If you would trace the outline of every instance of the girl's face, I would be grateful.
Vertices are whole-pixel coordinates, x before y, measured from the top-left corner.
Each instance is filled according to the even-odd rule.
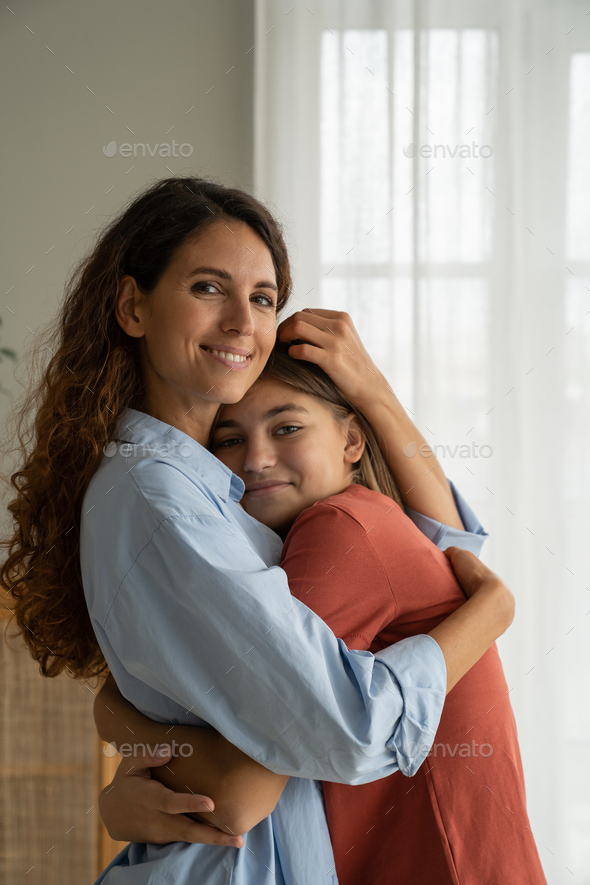
[[[205,442],[219,403],[232,403],[240,400],[264,367],[275,341],[277,288],[271,253],[262,240],[248,225],[236,222],[214,222],[202,233],[179,248],[153,292],[147,296],[142,295],[132,277],[124,277],[119,300],[117,319],[128,334],[143,339],[143,356],[148,388],[147,401],[149,412],[158,418],[172,424],[201,442]]]
[[[351,483],[351,465],[360,459],[364,446],[364,439],[353,414],[339,422],[320,399],[303,393],[289,385],[271,378],[265,378],[256,382],[239,403],[223,406],[211,445],[213,453],[245,482],[246,489],[241,504],[248,513],[285,537],[294,520],[305,509],[318,501],[343,491]]]

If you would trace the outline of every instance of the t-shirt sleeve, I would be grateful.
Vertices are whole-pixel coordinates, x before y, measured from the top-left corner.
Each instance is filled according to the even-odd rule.
[[[349,648],[367,650],[383,626],[396,618],[396,602],[383,566],[372,545],[369,532],[351,515],[333,504],[321,502],[302,512],[287,538],[283,550],[281,564],[288,577],[291,593],[322,618],[338,638],[342,639]]]

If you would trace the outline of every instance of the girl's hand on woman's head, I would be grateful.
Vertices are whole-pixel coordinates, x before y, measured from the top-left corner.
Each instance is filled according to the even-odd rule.
[[[290,357],[309,361],[320,366],[353,404],[361,407],[364,400],[377,383],[381,388],[388,383],[373,362],[362,342],[350,316],[344,312],[315,308],[306,308],[288,317],[278,326],[277,339],[286,343],[294,341],[303,342],[292,345],[289,350]]]
[[[186,793],[176,793],[151,777],[151,768],[163,765],[170,761],[170,756],[151,756],[146,755],[122,759],[112,783],[103,789],[99,797],[99,811],[111,838],[118,841],[148,842],[162,844],[177,841],[208,844],[239,848],[243,846],[243,837],[228,835],[208,824],[192,820],[186,816],[214,810],[214,803],[209,797]]]

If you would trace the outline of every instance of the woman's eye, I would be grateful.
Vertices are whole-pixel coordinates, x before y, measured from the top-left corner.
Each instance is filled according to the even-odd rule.
[[[208,282],[198,282],[192,286],[192,291],[198,292],[206,294],[215,294],[219,292],[219,290],[216,284]],[[206,291],[208,290],[214,290],[212,291]]]
[[[191,288],[191,291],[201,294],[219,294],[221,291],[216,283],[204,281],[196,282]],[[259,293],[253,296],[252,301],[261,306],[268,307],[276,309],[276,305],[272,297],[262,293]]]
[[[263,294],[256,294],[253,298],[257,303],[262,304],[269,307],[275,308],[275,303],[271,297]]]
[[[289,425],[280,428],[275,432],[280,435],[290,435],[295,432],[301,429],[299,426]]]

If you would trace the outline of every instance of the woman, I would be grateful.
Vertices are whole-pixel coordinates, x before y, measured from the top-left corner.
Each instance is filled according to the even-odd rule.
[[[308,604],[350,648],[375,651],[405,637],[428,632],[464,602],[464,596],[444,555],[403,515],[396,486],[370,427],[319,367],[290,358],[284,345],[277,345],[260,378],[238,404],[221,407],[209,447],[245,484],[243,508],[285,538],[281,560],[293,595]],[[360,786],[323,783],[327,816],[339,885],[371,885],[392,880],[401,885],[422,881],[445,885],[516,882],[540,885],[545,881],[526,811],[524,781],[514,719],[496,646],[489,649],[453,690],[444,706],[432,753],[409,783],[400,773]],[[105,741],[127,742],[130,727],[136,741],[165,742],[178,734],[141,717],[109,683],[96,700],[97,723]],[[211,788],[214,799],[219,795],[217,785],[199,780],[199,771],[217,763],[197,748],[187,761],[171,759],[162,779],[181,790]],[[253,807],[255,787],[270,784],[265,770],[251,782],[243,805]],[[274,774],[278,798],[286,779]]]
[[[204,448],[219,404],[239,401],[263,369],[274,342],[277,311],[286,303],[290,284],[288,256],[278,227],[262,204],[242,192],[191,178],[160,181],[140,196],[108,227],[71,282],[45,372],[21,411],[22,468],[11,478],[17,494],[9,509],[16,523],[1,577],[13,595],[17,622],[44,675],[63,672],[86,677],[110,670],[126,697],[153,719],[213,727],[249,756],[290,778],[274,813],[246,835],[244,852],[219,852],[214,845],[131,845],[104,881],[194,881],[195,871],[209,883],[323,882],[333,862],[323,809],[312,777],[361,783],[400,769],[413,774],[420,761],[409,753],[410,745],[432,739],[446,694],[511,620],[508,605],[499,617],[488,594],[474,594],[463,617],[453,615],[430,636],[411,637],[371,656],[343,648],[321,619],[290,595],[285,575],[278,567],[281,540],[240,508],[243,483]],[[351,397],[358,369],[335,358],[332,377]],[[441,485],[436,498],[450,525],[461,524],[451,493]],[[371,382],[360,393],[359,405],[379,399]],[[337,764],[322,754],[325,743],[339,747]],[[398,425],[391,407],[377,430]],[[484,610],[488,629],[473,633]],[[494,588],[504,600],[509,594],[499,582]]]

